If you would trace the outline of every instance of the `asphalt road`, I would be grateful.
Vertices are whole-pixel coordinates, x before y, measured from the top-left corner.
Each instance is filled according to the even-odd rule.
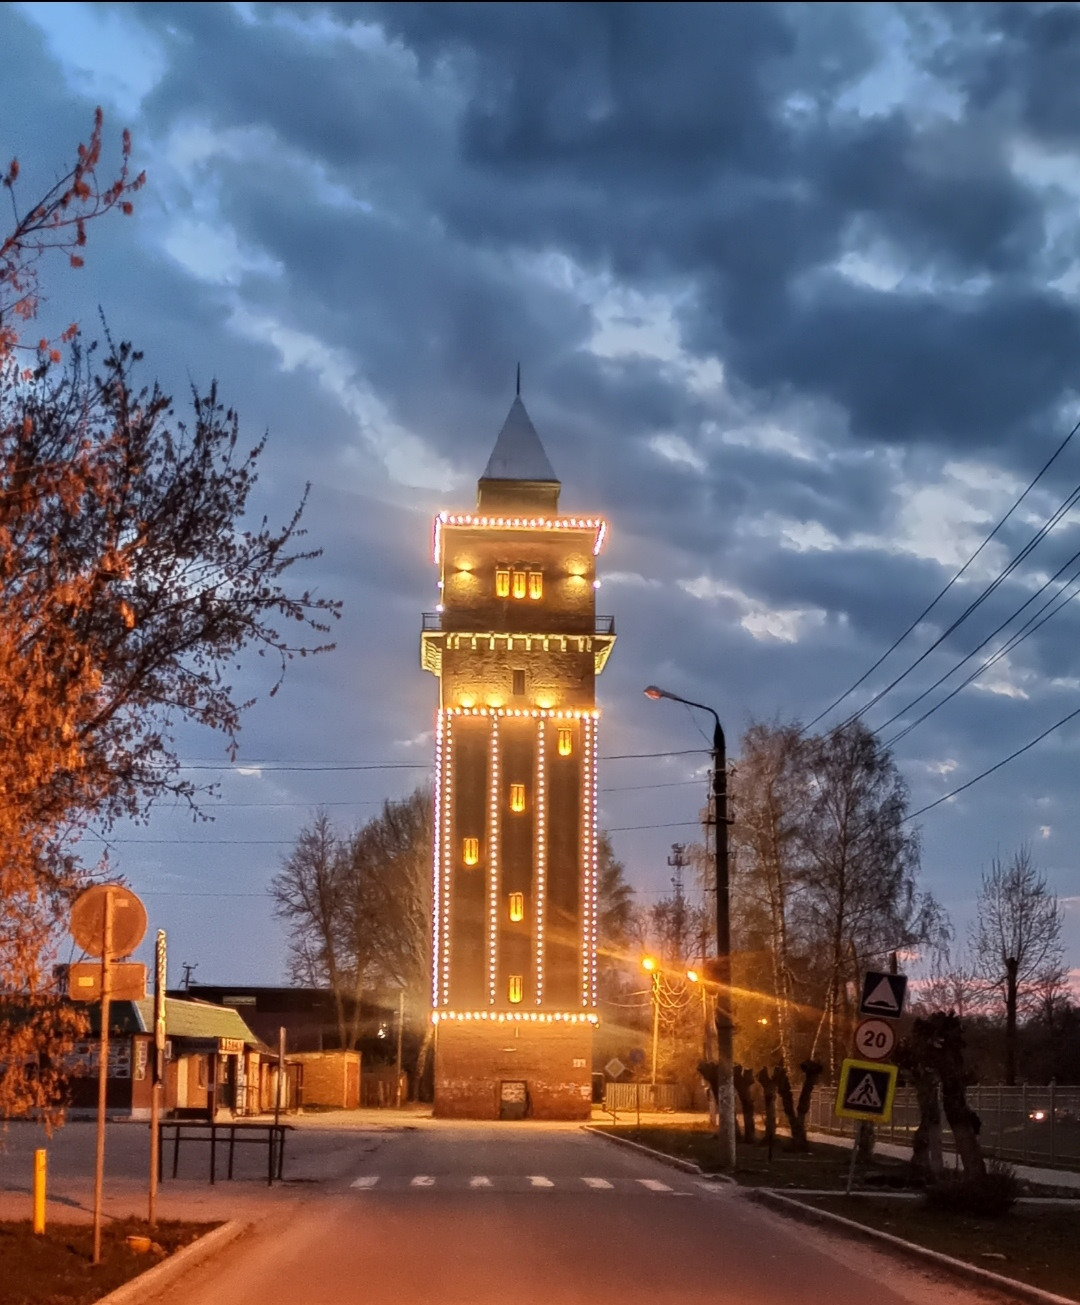
[[[267,1305],[353,1305],[594,1305],[609,1301],[669,1305],[970,1305],[992,1299],[864,1246],[814,1230],[751,1204],[732,1186],[711,1183],[597,1138],[577,1128],[511,1124],[451,1126],[429,1123],[397,1131],[337,1134],[334,1174],[309,1187],[303,1198],[267,1211],[250,1233],[207,1264],[193,1270],[158,1299],[164,1305]]]

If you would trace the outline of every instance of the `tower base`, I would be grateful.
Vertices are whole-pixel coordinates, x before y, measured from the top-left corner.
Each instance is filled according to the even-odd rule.
[[[591,1116],[593,1027],[589,1024],[542,1024],[455,1020],[439,1022],[436,1031],[434,1074],[434,1115],[439,1118],[588,1120]]]

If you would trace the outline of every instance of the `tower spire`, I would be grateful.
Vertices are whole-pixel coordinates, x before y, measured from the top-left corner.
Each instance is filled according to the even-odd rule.
[[[516,380],[516,396],[520,398],[521,390],[521,366],[520,361],[517,363]]]

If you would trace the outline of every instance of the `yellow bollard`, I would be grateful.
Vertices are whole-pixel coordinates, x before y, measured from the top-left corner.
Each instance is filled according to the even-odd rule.
[[[40,1236],[45,1233],[46,1213],[46,1193],[47,1153],[46,1149],[36,1149],[34,1153],[33,1188],[33,1233]]]

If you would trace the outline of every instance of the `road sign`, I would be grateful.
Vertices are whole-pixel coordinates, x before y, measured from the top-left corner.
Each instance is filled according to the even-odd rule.
[[[838,1117],[889,1123],[899,1070],[895,1065],[846,1058],[842,1063],[834,1113]]]
[[[144,964],[133,962],[123,962],[110,965],[110,1000],[137,1001],[146,998],[147,970]],[[70,964],[68,972],[68,997],[74,1001],[96,1002],[101,999],[101,984],[102,968],[99,962],[77,962]]]
[[[876,1061],[887,1060],[896,1044],[896,1035],[894,1025],[879,1018],[869,1018],[860,1022],[855,1031],[854,1038],[855,1052],[865,1060]]]
[[[617,1057],[609,1061],[605,1067],[605,1072],[609,1075],[611,1079],[616,1080],[626,1071],[626,1067]]]
[[[889,1019],[898,1019],[902,1013],[907,985],[907,977],[903,975],[869,971],[864,974],[859,1012],[860,1016],[877,1016]]]
[[[101,957],[103,950],[106,902],[112,899],[111,926],[112,940],[110,958],[128,956],[137,948],[145,933],[147,921],[146,911],[140,899],[128,888],[119,884],[111,883],[93,885],[80,894],[71,908],[70,931],[77,944],[90,956]]]

